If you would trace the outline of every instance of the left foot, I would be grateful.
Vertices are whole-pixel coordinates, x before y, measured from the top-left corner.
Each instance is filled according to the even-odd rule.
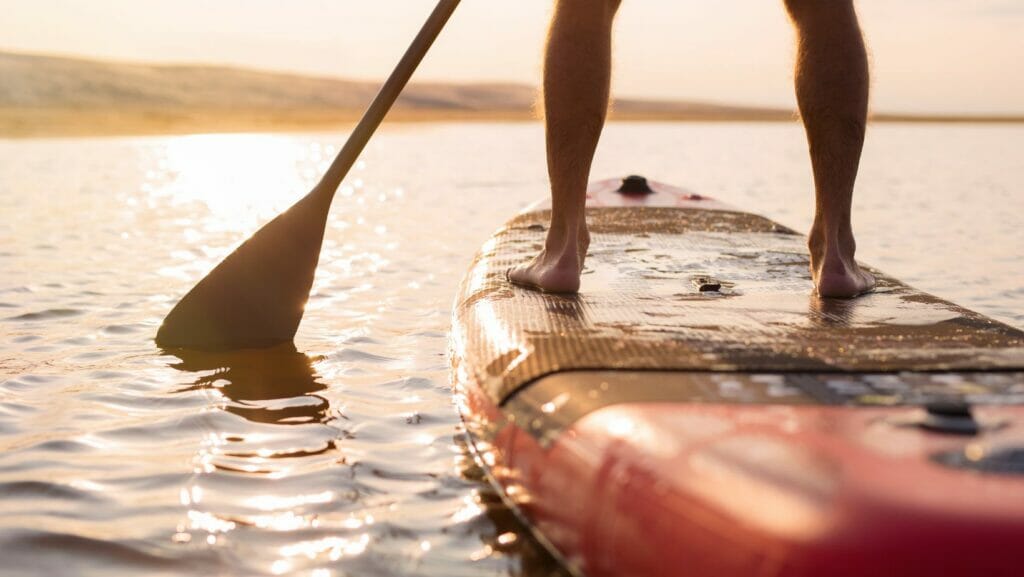
[[[585,223],[573,228],[578,228],[579,233],[561,232],[562,227],[553,227],[549,229],[544,249],[528,263],[509,269],[506,276],[510,282],[525,287],[553,293],[578,293],[582,269],[590,239]]]

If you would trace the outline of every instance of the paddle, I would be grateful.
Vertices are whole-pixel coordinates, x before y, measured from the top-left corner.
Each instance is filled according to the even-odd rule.
[[[346,143],[320,181],[309,194],[260,229],[226,258],[193,288],[167,315],[156,335],[156,343],[163,347],[180,347],[198,349],[231,349],[269,346],[292,340],[300,323],[315,275],[330,205],[338,187],[385,116],[458,4],[460,0],[441,0],[363,116]]]

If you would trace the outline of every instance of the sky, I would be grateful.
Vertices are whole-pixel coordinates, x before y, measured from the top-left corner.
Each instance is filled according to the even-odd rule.
[[[433,7],[430,0],[0,0],[0,50],[51,53],[134,61],[212,63],[333,76],[373,79],[385,78]],[[1024,114],[1024,0],[860,0],[857,4],[872,60],[872,107],[879,112]],[[780,0],[624,0],[616,26],[614,91],[617,95],[792,107],[793,33]],[[544,39],[553,0],[464,0],[415,78],[451,81],[509,81],[539,83]]]

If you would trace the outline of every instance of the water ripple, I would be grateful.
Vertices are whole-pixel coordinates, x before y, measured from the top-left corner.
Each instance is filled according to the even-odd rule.
[[[63,308],[55,308],[35,312],[31,312],[11,317],[8,317],[4,320],[13,321],[40,321],[53,320],[74,317],[83,314],[83,311],[77,309]]]

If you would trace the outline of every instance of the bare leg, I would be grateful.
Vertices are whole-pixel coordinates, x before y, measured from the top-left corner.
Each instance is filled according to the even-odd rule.
[[[609,99],[611,68],[611,25],[620,0],[558,0],[549,34],[544,69],[544,100],[548,166],[553,208],[544,249],[532,261],[509,271],[509,279],[515,283],[551,292],[575,293],[579,290],[581,273],[589,242],[584,212],[587,186],[591,164],[605,120]]]
[[[853,297],[871,289],[876,279],[859,267],[854,258],[856,248],[851,223],[852,196],[864,140],[868,101],[868,66],[866,52],[852,0],[785,0],[786,6],[798,32],[798,52],[796,70],[796,94],[808,141],[816,191],[816,212],[809,238],[812,277],[818,294],[824,297]]]

